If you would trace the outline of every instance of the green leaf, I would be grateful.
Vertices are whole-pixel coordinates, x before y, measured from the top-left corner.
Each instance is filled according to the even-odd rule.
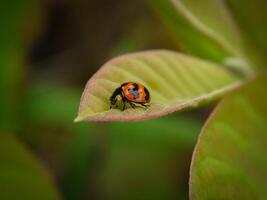
[[[74,87],[69,87],[65,85],[57,83],[35,82],[29,89],[27,96],[27,103],[25,111],[28,119],[29,123],[40,123],[56,124],[71,125],[73,120],[73,116],[75,115],[77,108],[77,101],[79,101],[80,94],[81,90]]]
[[[240,199],[244,200],[259,199],[266,199],[267,195],[267,159],[266,155],[267,147],[267,95],[266,91],[267,81],[266,75],[249,83],[235,91],[221,102],[209,119],[203,129],[199,137],[192,161],[191,166],[190,186],[191,190],[190,194],[192,199]]]
[[[100,179],[97,176],[97,180],[101,180],[101,188],[98,189],[105,198],[103,199],[144,200],[151,199],[155,200],[170,199],[187,199],[188,182],[187,182],[192,150],[201,127],[202,122],[189,116],[169,116],[165,118],[156,119],[137,123],[107,123],[108,131],[106,135],[108,139],[106,139],[104,162],[105,166],[99,170]]]
[[[267,56],[266,58],[267,50],[267,19],[266,21],[267,15],[267,4],[265,0],[252,0],[254,1],[246,0],[227,0],[227,4],[232,11],[234,17],[242,32],[241,33],[245,41],[246,52],[246,56],[250,58],[253,62],[256,67],[262,68],[267,66]]]
[[[243,51],[240,39],[239,31],[234,22],[228,9],[224,3],[224,1],[204,0],[193,1],[191,0],[150,0],[151,4],[162,17],[172,32],[180,48],[191,54],[222,63],[223,63],[226,58],[231,57],[243,58]]]
[[[17,131],[20,125],[20,113],[22,105],[25,88],[24,79],[26,70],[24,70],[27,47],[28,47],[37,33],[39,28],[38,24],[40,16],[40,8],[39,1],[29,0],[17,0],[11,1],[5,0],[1,0],[0,13],[0,52],[0,91],[1,95],[0,102],[0,129]]]
[[[156,117],[168,114],[177,110],[182,110],[197,107],[220,97],[225,93],[240,84],[239,79],[234,75],[222,67],[213,63],[166,50],[155,50],[151,51],[130,54],[113,59],[104,65],[89,81],[82,96],[78,116],[75,121],[137,121]],[[140,107],[135,109],[126,109],[124,112],[117,109],[110,109],[110,97],[116,88],[117,88],[123,83],[129,81],[138,82],[147,87],[150,93],[151,99],[150,107],[146,109]]]
[[[24,146],[13,136],[1,133],[0,136],[0,199],[7,199],[34,200],[38,199],[41,200],[53,200],[60,199],[59,195],[56,190],[48,174],[45,170],[36,160]]]
[[[82,199],[87,194],[88,190],[88,175],[91,172],[93,164],[92,157],[94,157],[94,152],[95,154],[94,148],[92,144],[92,138],[94,127],[92,123],[91,124],[87,123],[88,124],[79,124],[80,126],[76,126],[71,127],[72,136],[68,144],[65,157],[65,165],[64,170],[63,185],[65,200]],[[98,132],[97,134],[102,134]]]
[[[80,97],[81,89],[76,88],[54,82],[34,82],[29,89],[25,109],[25,113],[24,126],[28,127],[23,136],[32,141],[34,146],[37,146],[39,151],[44,152],[51,148],[51,144],[47,144],[47,141],[53,141],[63,137],[65,143],[67,140],[67,148],[64,156],[65,160],[63,183],[62,189],[64,193],[65,199],[82,199],[88,188],[87,182],[89,178],[84,174],[88,174],[90,169],[91,163],[88,158],[90,157],[92,148],[91,143],[92,123],[81,124],[73,124],[73,116],[75,116],[77,108],[77,103]],[[61,131],[61,136],[52,131],[56,126],[56,131],[59,127]],[[40,130],[39,134],[35,134],[35,130]],[[61,147],[57,147],[62,150],[62,143],[60,142]],[[57,158],[60,157],[60,155],[53,155]],[[42,127],[46,127],[45,131]],[[47,135],[47,130],[50,133]]]
[[[159,148],[170,148],[170,146],[178,146],[181,148],[191,146],[189,147],[193,147],[195,143],[202,124],[203,122],[190,116],[185,116],[185,113],[181,113],[177,116],[169,116],[165,118],[160,118],[147,121],[143,121],[138,123],[121,123],[117,122],[109,123],[109,129],[112,135],[112,142],[118,142],[118,140],[124,143],[130,143],[127,145],[138,143],[139,145],[152,147],[156,149]]]

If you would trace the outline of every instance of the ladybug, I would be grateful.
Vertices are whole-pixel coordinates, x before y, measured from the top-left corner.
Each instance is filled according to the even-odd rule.
[[[117,107],[118,107],[118,103],[120,103],[121,102],[123,106],[122,110],[125,110],[126,104],[127,103],[133,108],[137,107],[136,106],[135,104],[139,104],[145,107],[146,108],[150,105],[146,104],[150,102],[150,96],[149,92],[146,87],[145,88],[142,84],[133,82],[125,82],[127,83],[123,83],[119,88],[115,89],[115,90],[110,98],[110,104],[111,102],[110,108]]]

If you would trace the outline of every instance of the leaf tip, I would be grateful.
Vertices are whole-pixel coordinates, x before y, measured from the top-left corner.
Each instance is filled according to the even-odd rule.
[[[74,123],[77,123],[83,121],[83,118],[79,116],[78,116],[74,119]]]

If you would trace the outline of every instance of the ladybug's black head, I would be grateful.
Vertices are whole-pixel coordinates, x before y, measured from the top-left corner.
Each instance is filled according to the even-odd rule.
[[[115,90],[110,98],[110,100],[111,106],[115,105],[117,102],[123,100],[123,95],[121,87],[119,88],[118,88]]]

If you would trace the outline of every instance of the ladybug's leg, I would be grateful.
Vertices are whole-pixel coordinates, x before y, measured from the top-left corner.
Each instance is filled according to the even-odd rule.
[[[117,100],[115,103],[110,105],[110,109],[115,108],[117,108],[117,103],[116,105]]]
[[[117,105],[117,99],[115,98],[111,98],[110,107],[110,109],[115,107],[116,109]]]
[[[114,108],[115,105],[114,104],[110,104],[110,109]]]
[[[134,103],[130,102],[129,101],[130,106],[134,109],[136,108],[136,105]]]
[[[125,102],[123,102],[123,109],[122,110],[124,111],[126,106]]]
[[[142,106],[146,108],[147,108],[151,105],[145,104],[143,104],[141,103]]]
[[[124,111],[126,107],[127,102],[129,102],[124,96],[122,99],[123,107],[122,111],[123,110]]]

